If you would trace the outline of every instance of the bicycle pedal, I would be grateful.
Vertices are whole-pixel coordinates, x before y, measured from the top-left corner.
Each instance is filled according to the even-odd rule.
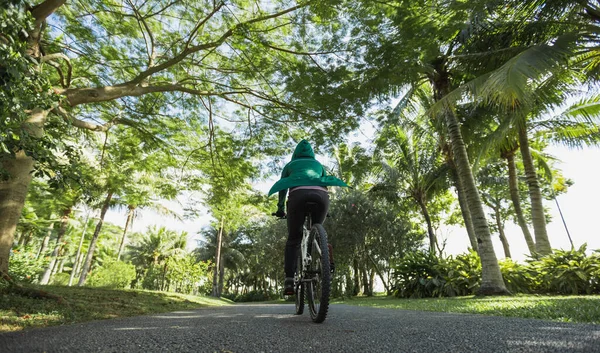
[[[335,271],[335,265],[334,263],[330,263],[330,273],[332,273],[332,275]]]

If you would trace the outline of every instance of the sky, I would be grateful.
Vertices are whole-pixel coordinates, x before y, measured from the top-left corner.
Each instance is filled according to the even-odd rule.
[[[600,217],[600,149],[596,148],[574,149],[569,149],[565,147],[549,147],[548,152],[560,160],[557,166],[562,170],[565,177],[573,180],[574,184],[569,188],[567,193],[558,196],[558,201],[575,247],[578,248],[586,242],[589,250],[600,249],[600,225],[596,224]],[[151,225],[164,226],[175,231],[187,231],[189,235],[188,247],[193,248],[196,244],[196,239],[200,239],[197,233],[211,221],[210,216],[205,214],[195,220],[182,221],[160,215],[152,211],[143,211],[134,222],[132,231],[142,231]],[[549,208],[552,219],[547,228],[551,246],[556,249],[570,249],[571,247],[567,233],[559,215],[556,203],[544,199],[544,206]],[[468,238],[465,230],[459,227],[442,227],[439,231],[438,238],[445,239],[447,244],[445,250],[448,255],[457,254],[465,252],[469,246]],[[521,261],[526,259],[528,250],[520,228],[514,224],[507,222],[505,231],[511,250],[512,258]],[[111,210],[107,213],[106,221],[124,227],[126,215],[124,209],[119,211]],[[505,257],[498,236],[494,233],[493,238],[495,252],[500,260]],[[272,180],[255,185],[257,189],[266,192],[271,185]],[[174,201],[168,201],[164,203],[176,211],[182,208]],[[317,155],[317,159],[323,161],[324,157]],[[533,228],[529,228],[533,236]]]

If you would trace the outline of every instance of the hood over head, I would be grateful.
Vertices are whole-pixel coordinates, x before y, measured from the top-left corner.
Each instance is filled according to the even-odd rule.
[[[292,156],[292,161],[301,158],[310,158],[314,159],[315,155],[313,150],[310,144],[307,140],[303,140],[298,143]]]

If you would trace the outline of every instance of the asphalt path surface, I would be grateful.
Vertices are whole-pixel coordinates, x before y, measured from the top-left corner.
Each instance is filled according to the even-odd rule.
[[[540,320],[399,310],[337,305],[332,305],[325,323],[316,324],[311,321],[307,309],[302,316],[293,315],[294,305],[278,304],[239,305],[202,309],[54,327],[0,334],[0,352],[232,352],[238,353],[253,352],[487,352],[600,352],[600,325],[559,323]]]

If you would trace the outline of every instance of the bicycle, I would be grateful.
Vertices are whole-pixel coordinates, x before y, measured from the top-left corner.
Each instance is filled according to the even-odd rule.
[[[298,253],[296,271],[294,278],[295,306],[295,314],[299,315],[303,314],[306,299],[312,321],[316,323],[321,323],[325,320],[329,306],[329,298],[331,287],[331,278],[333,263],[330,254],[330,248],[328,242],[326,231],[320,223],[312,224],[312,219],[311,215],[313,207],[318,205],[309,201],[306,205],[307,209],[305,216],[302,241]]]

